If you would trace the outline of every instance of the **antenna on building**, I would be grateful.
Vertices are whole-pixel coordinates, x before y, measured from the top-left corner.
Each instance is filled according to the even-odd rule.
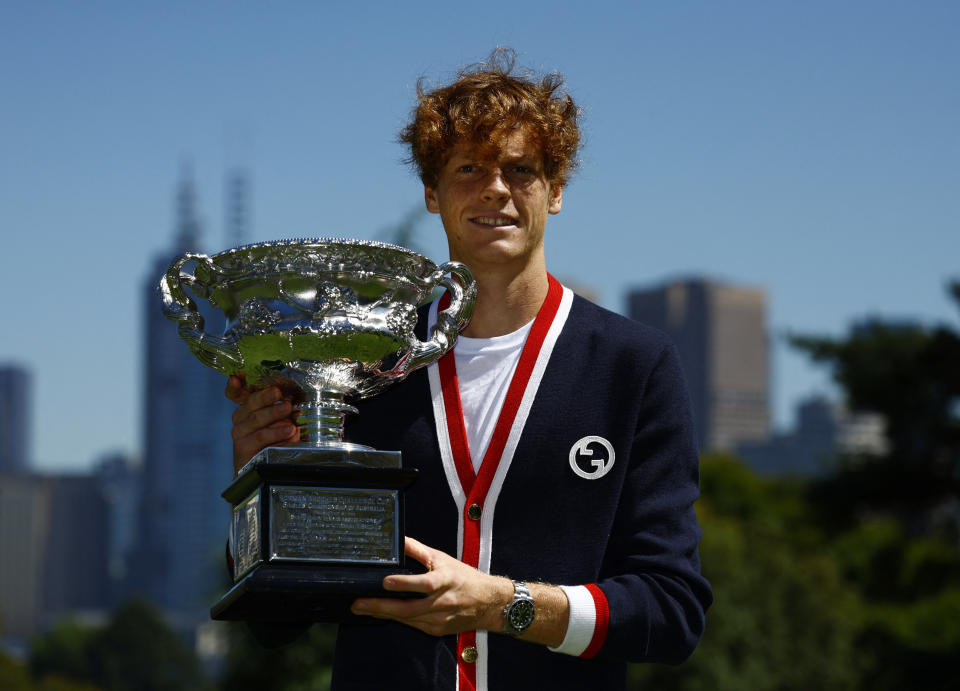
[[[226,182],[225,211],[226,238],[228,246],[234,247],[248,243],[250,222],[249,205],[250,186],[249,177],[244,170],[238,168],[233,170],[228,174]]]
[[[188,160],[181,163],[181,172],[176,197],[176,238],[177,250],[199,251],[201,228],[197,212],[197,201],[196,188],[193,175],[192,165]]]

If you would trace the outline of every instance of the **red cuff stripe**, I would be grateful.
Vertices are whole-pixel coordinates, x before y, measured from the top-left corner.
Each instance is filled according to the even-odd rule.
[[[596,614],[593,636],[586,650],[579,656],[586,659],[593,658],[599,651],[602,647],[606,638],[609,626],[609,605],[606,597],[602,590],[594,584],[587,584],[586,587],[594,599]]]

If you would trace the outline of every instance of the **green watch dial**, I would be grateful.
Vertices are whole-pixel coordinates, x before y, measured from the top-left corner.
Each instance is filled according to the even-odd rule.
[[[517,600],[509,609],[508,621],[510,628],[518,632],[523,632],[533,622],[535,611],[533,602],[529,600]]]

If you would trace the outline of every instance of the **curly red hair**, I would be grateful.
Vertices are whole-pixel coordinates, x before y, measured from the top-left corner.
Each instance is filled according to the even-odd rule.
[[[425,186],[436,186],[439,173],[456,142],[467,141],[482,145],[497,140],[508,131],[522,127],[542,146],[545,177],[553,184],[563,186],[578,164],[576,156],[580,146],[579,111],[570,95],[563,90],[563,76],[556,72],[538,78],[528,72],[514,74],[516,55],[511,48],[496,48],[486,61],[469,66],[460,71],[453,83],[431,90],[425,89],[421,78],[417,85],[418,101],[411,120],[400,132],[399,140],[410,148],[408,160],[415,168]]]

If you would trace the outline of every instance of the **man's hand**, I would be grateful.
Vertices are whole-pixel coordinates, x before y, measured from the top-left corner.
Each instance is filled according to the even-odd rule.
[[[408,536],[405,541],[405,553],[428,568],[425,574],[387,576],[382,583],[385,590],[422,593],[426,596],[421,599],[366,598],[356,600],[352,607],[353,613],[398,621],[432,635],[438,636],[476,629],[502,629],[502,610],[513,598],[513,585],[510,580],[483,573],[440,551],[431,548]]]
[[[414,575],[391,575],[384,578],[383,587],[387,591],[424,593],[423,599],[364,598],[356,600],[351,608],[355,614],[395,620],[437,637],[469,630],[486,630],[501,633],[504,627],[503,610],[514,598],[514,584],[507,578],[486,574],[438,550],[429,547],[408,536],[405,542],[405,553],[428,568],[427,573]],[[520,638],[556,647],[564,640],[569,617],[569,602],[559,587],[530,582],[529,587],[536,606],[536,619]]]
[[[265,447],[299,441],[299,430],[292,420],[296,412],[290,399],[285,398],[278,387],[269,387],[264,389],[253,391],[246,387],[243,374],[231,376],[228,381],[224,395],[239,406],[232,416],[233,425],[232,432],[234,455],[234,468],[236,473],[257,453]]]

